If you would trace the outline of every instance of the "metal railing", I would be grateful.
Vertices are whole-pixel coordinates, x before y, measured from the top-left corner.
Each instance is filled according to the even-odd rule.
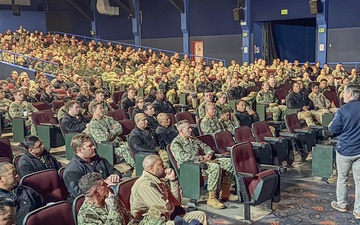
[[[210,65],[212,60],[216,61],[217,62],[223,62],[224,66],[226,66],[226,60],[217,58],[200,56],[196,55],[179,52],[168,50],[150,47],[144,46],[135,45],[133,44],[116,41],[111,40],[101,39],[93,37],[84,36],[76,34],[64,33],[65,32],[52,31],[51,34],[67,35],[69,37],[73,36],[80,41],[82,40],[87,43],[94,40],[96,43],[100,42],[105,45],[109,42],[113,43],[114,44],[119,44],[126,47],[130,46],[133,49],[141,48],[142,49],[147,51],[147,50],[151,49],[155,52],[161,52],[166,54],[170,54],[175,55],[173,54],[178,53],[183,57],[184,55],[188,55],[190,59],[204,59],[207,65]]]
[[[48,74],[55,74],[59,70],[59,66],[58,63],[54,62],[47,61],[42,59],[29,56],[3,50],[0,50],[0,61],[10,63],[17,66],[21,66],[30,69],[36,70],[40,70]]]

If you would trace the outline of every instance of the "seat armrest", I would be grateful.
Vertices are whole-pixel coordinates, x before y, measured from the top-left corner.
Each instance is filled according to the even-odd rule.
[[[283,121],[268,121],[268,124],[273,125],[282,125],[283,123]]]
[[[190,124],[190,127],[193,128],[197,128],[197,124]]]
[[[324,126],[318,125],[311,125],[310,128],[313,129],[319,130],[324,129]]]
[[[310,133],[311,131],[311,129],[295,129],[294,131],[297,133]]]
[[[238,174],[239,177],[244,178],[254,178],[254,175],[250,173],[240,172]]]
[[[332,144],[336,144],[340,141],[337,139],[331,138],[327,140]]]
[[[113,142],[105,141],[101,141],[100,144],[104,144],[111,145],[114,147],[119,147],[120,145],[120,143],[118,142]]]
[[[257,142],[251,142],[252,146],[255,148],[261,148],[259,147],[264,148],[267,143]]]
[[[264,137],[265,142],[266,141],[275,142],[282,142],[282,139],[281,138],[271,137]]]
[[[287,172],[287,168],[282,166],[271,165],[267,164],[260,164],[259,166],[259,170],[261,171],[270,170],[268,169],[274,170],[280,173],[281,174],[282,174]]]
[[[41,123],[38,125],[45,126],[52,128],[56,127],[60,127],[60,125],[58,124],[45,123]]]
[[[285,132],[280,132],[279,135],[286,138],[292,138],[296,137],[296,134]]]
[[[216,158],[231,158],[230,154],[215,154]],[[228,153],[227,151],[226,153]]]
[[[226,150],[230,152],[232,148],[233,147],[226,147]]]
[[[24,116],[20,116],[18,117],[14,117],[12,118],[16,119],[14,118],[19,119],[27,120],[29,118]]]

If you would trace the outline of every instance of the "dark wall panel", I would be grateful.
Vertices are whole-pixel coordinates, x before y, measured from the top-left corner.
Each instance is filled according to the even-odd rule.
[[[21,24],[26,30],[33,31],[36,29],[40,31],[46,31],[45,12],[37,11],[23,11],[21,12],[21,16],[14,16],[11,10],[10,11],[6,10],[0,10],[0,32],[4,32],[8,29],[12,30],[13,31],[19,28]]]
[[[355,28],[335,29],[328,29],[328,57],[327,61],[332,62],[360,62],[360,47],[359,43],[360,31],[360,27]]]
[[[47,14],[46,12],[47,30],[50,31],[57,31],[69,33],[82,35],[86,36],[90,36],[91,24],[91,23],[86,17],[79,13],[65,12],[48,12]]]
[[[134,38],[132,32],[132,20],[128,19],[128,15],[120,9],[120,16],[110,16],[102,15],[97,12],[95,17],[97,33],[100,35],[100,38],[112,40],[128,39],[132,39]]]
[[[358,0],[348,0],[344,1],[336,0],[329,0],[329,11],[328,24],[328,28],[339,28],[356,27],[360,27],[359,13],[360,11],[360,1]]]
[[[275,43],[277,43],[279,57],[283,60],[288,59],[289,61],[293,61],[297,59],[301,62],[309,61],[314,63],[315,59],[315,42],[316,40],[315,27],[300,26],[279,24],[275,24],[274,28],[275,32]]]
[[[253,21],[265,21],[284,20],[304,18],[315,18],[315,14],[310,14],[309,1],[307,0],[275,0],[277,1],[269,0],[251,0],[251,17]],[[288,14],[283,16],[281,14],[282,9],[288,9]],[[342,0],[338,2],[343,2]]]
[[[234,0],[211,1],[207,0],[196,0],[194,1],[190,1],[190,32],[191,36],[201,36],[220,35],[241,34],[241,27],[239,21],[234,21],[233,16],[233,10],[236,6],[236,1]]]

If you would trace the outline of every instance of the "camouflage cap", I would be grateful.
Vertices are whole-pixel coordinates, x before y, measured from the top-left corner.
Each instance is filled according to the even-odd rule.
[[[90,190],[93,186],[97,184],[100,179],[102,179],[102,175],[100,173],[94,172],[92,172],[87,174],[83,176],[82,176],[78,183],[78,185],[82,193],[85,193]]]

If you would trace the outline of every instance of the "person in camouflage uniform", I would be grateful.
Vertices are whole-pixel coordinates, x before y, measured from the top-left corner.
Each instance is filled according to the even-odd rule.
[[[118,87],[120,83],[120,79],[118,75],[115,72],[111,71],[111,69],[110,65],[106,65],[105,69],[106,71],[102,73],[101,77],[102,77],[103,82],[108,82],[108,86],[110,91],[110,93],[112,93],[114,92],[116,87]]]
[[[205,107],[207,102],[212,102],[213,100],[213,94],[211,90],[207,89],[206,89],[203,94],[204,101],[198,106],[197,111],[198,115],[200,119],[204,118],[206,114]]]
[[[5,97],[5,93],[4,89],[0,88],[0,110],[5,113],[2,116],[3,121],[5,119],[10,121],[9,113],[8,112],[9,108],[12,103],[12,101],[6,98]]]
[[[318,122],[322,123],[322,116],[326,113],[335,113],[338,109],[333,102],[331,104],[330,100],[325,97],[323,93],[320,93],[319,89],[319,85],[317,83],[313,83],[311,86],[311,88],[312,92],[310,93],[308,97],[312,102],[314,106],[315,112],[313,113],[315,117]]]
[[[105,92],[101,89],[99,89],[95,91],[95,99],[90,102],[88,108],[89,113],[92,115],[92,110],[93,106],[97,103],[101,103],[103,107],[104,111],[104,113],[106,116],[108,112],[114,110],[106,100],[104,100],[105,96]]]
[[[194,84],[190,81],[190,77],[189,74],[185,74],[184,76],[184,80],[179,83],[178,86],[178,93],[181,94],[186,94],[187,96],[187,102],[191,102],[193,108],[195,109],[197,106],[197,102],[198,96],[196,92]]]
[[[278,105],[275,101],[275,95],[273,91],[269,90],[269,85],[267,82],[263,82],[262,86],[262,90],[259,91],[256,96],[256,103],[259,104],[263,104],[267,106],[266,108],[266,112],[271,112],[273,115],[273,120],[277,121],[281,119],[281,114],[284,114],[286,110],[286,106],[284,105]]]
[[[220,158],[214,159],[214,151],[207,145],[198,139],[190,135],[192,131],[189,121],[185,120],[177,122],[177,128],[180,134],[171,142],[171,150],[179,166],[186,161],[195,162],[196,158],[201,162],[207,164],[207,169],[202,170],[203,175],[208,175],[208,185],[207,187],[209,194],[207,205],[216,209],[222,209],[226,207],[223,204],[217,200],[216,194],[219,187],[221,185],[220,198],[224,200],[238,201],[238,196],[234,195],[229,192],[230,184],[234,179],[234,170],[230,158]],[[221,177],[221,171],[225,170],[225,176]],[[200,151],[204,151],[205,155],[200,155]]]
[[[234,129],[240,126],[240,125],[239,121],[238,121],[233,113],[233,109],[232,111],[230,108],[224,108],[221,112],[219,121],[222,126],[224,129],[225,130],[230,132],[233,133]]]
[[[125,70],[125,74],[123,74],[120,78],[120,84],[126,85],[131,84],[136,85],[134,84],[138,81],[137,80],[134,75],[131,74],[131,70],[130,68],[126,68]]]
[[[25,126],[31,126],[31,133],[32,135],[36,135],[36,130],[31,117],[31,113],[39,111],[32,105],[33,104],[24,101],[24,96],[21,91],[20,89],[17,89],[13,91],[14,97],[14,102],[12,102],[9,108],[9,114],[11,118],[18,117],[22,117],[24,116],[24,112],[28,112],[28,117],[25,121]]]
[[[225,130],[222,126],[220,122],[216,117],[216,108],[215,104],[211,102],[207,102],[205,108],[206,113],[205,117],[201,120],[200,127],[201,130],[204,136],[205,135],[209,134],[212,135],[214,137],[216,133],[220,132]]]
[[[130,202],[131,214],[137,219],[144,219],[140,224],[151,225],[174,224],[173,220],[177,215],[186,214],[182,217],[187,221],[191,221],[193,218],[199,220],[203,225],[207,225],[206,213],[199,211],[194,211],[187,214],[181,206],[182,198],[182,191],[175,173],[170,167],[166,170],[160,157],[156,155],[147,155],[143,161],[143,166],[144,170],[142,174],[135,182],[131,189]],[[169,180],[170,185],[165,182]]]
[[[104,109],[101,102],[98,102],[93,105],[92,109],[93,117],[89,124],[89,132],[97,143],[104,141],[110,141],[110,142],[114,141],[120,143],[120,146],[115,148],[115,154],[121,155],[128,164],[133,168],[135,168],[135,163],[127,143],[122,141],[119,136],[123,130],[121,125],[111,117],[105,116],[104,113]]]
[[[126,209],[123,203],[114,196],[114,194],[110,193],[107,185],[102,178],[101,174],[95,172],[91,172],[83,176],[82,176],[78,183],[81,192],[85,195],[85,199],[77,215],[78,225],[97,225],[101,224],[106,225],[114,224],[123,225],[136,225],[138,224],[132,215],[131,215],[130,211]]]

